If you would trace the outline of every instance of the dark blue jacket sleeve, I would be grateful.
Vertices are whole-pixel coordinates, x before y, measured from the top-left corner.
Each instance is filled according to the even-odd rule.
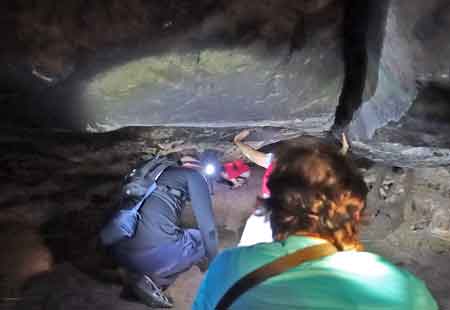
[[[188,180],[188,189],[193,211],[203,239],[205,246],[207,256],[210,261],[217,255],[218,247],[218,242],[217,231],[212,208],[212,203],[207,182],[201,174],[194,170],[193,173],[189,173]]]

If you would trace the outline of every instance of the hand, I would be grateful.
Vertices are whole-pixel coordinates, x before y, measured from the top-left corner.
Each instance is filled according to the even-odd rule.
[[[340,153],[345,156],[346,154],[347,156],[348,151],[350,148],[347,138],[345,134],[346,133],[342,133],[341,144],[342,145],[341,148]]]
[[[244,130],[239,133],[235,136],[233,141],[235,142],[233,143],[238,143],[240,142],[249,136],[250,132],[250,130],[246,130],[248,129]]]

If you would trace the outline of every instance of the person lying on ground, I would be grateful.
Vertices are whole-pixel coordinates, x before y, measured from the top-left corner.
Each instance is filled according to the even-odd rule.
[[[247,183],[248,179],[250,176],[250,169],[247,164],[245,164],[243,160],[239,159],[232,161],[223,163],[223,168],[220,174],[223,180],[230,185],[231,189],[235,189],[240,187]]]

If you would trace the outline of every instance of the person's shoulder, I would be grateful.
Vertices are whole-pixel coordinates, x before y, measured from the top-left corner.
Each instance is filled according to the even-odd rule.
[[[335,254],[324,260],[325,265],[342,271],[369,277],[380,277],[380,276],[406,280],[411,281],[421,281],[415,277],[415,276],[405,269],[403,269],[384,257],[374,253],[362,251],[343,251]]]
[[[245,250],[243,252],[244,247],[236,247],[232,248],[227,248],[222,251],[214,260],[214,262],[222,262],[226,261],[234,259],[232,258],[234,257],[241,256]]]
[[[329,261],[334,263],[332,265],[339,266],[343,266],[352,265],[357,269],[353,269],[357,271],[360,264],[368,264],[372,266],[376,266],[380,265],[384,266],[388,266],[390,267],[395,265],[384,257],[374,253],[363,251],[340,251],[329,257]]]
[[[242,246],[230,248],[224,250],[215,258],[214,262],[221,266],[229,265],[233,265],[234,267],[238,267],[244,270],[250,269],[270,262],[279,256],[282,251],[277,244],[272,242],[273,243],[261,243],[249,246]]]
[[[380,301],[395,300],[400,304],[407,304],[410,309],[437,309],[436,303],[424,282],[406,269],[395,264],[382,256],[368,252],[343,251],[326,258],[321,262],[316,263],[318,267],[327,269],[334,278],[336,283],[342,288],[348,287],[348,284],[359,283],[359,287],[365,287],[366,290],[370,292],[372,297],[378,296]],[[410,296],[406,300],[404,296]],[[388,296],[385,292],[389,292]]]
[[[207,277],[209,280],[214,279],[212,280],[222,279],[224,284],[232,283],[238,279],[243,275],[265,264],[270,262],[277,257],[274,251],[269,249],[270,243],[265,244],[261,243],[254,246],[229,248],[224,250],[218,255],[215,258],[209,267]]]

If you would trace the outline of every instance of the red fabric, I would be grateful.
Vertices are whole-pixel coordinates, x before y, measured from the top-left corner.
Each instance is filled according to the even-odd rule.
[[[224,163],[223,168],[224,166],[224,172],[227,174],[228,178],[233,179],[238,177],[242,174],[250,170],[249,165],[245,164],[243,160],[235,160],[235,161]]]
[[[274,168],[275,164],[273,161],[268,167],[265,172],[263,176],[262,183],[261,194],[262,192],[263,197],[269,197],[270,195],[270,191],[268,187],[267,186],[268,180]]]

